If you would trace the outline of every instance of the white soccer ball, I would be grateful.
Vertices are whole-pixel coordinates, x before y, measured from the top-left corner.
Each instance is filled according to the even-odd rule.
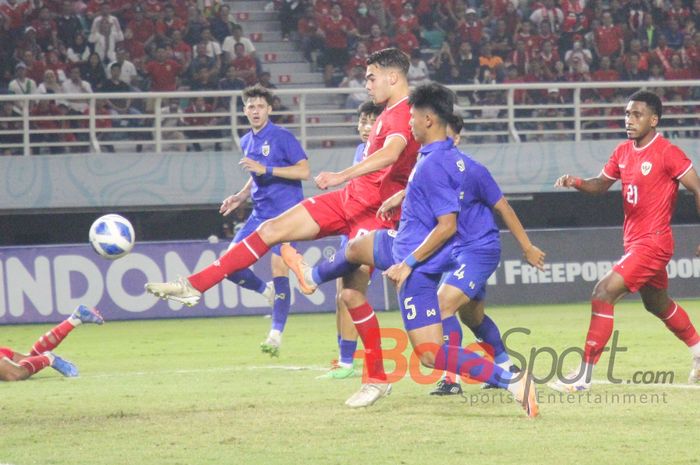
[[[101,217],[94,221],[89,232],[89,241],[94,250],[101,256],[109,260],[114,260],[126,255],[132,250],[135,242],[135,236],[133,228],[130,222],[125,218],[116,214],[109,214]]]

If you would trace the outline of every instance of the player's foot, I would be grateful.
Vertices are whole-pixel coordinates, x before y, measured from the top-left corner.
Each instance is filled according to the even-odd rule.
[[[260,344],[261,351],[270,355],[270,357],[279,357],[279,353],[281,345],[281,336],[278,332],[274,333],[271,331],[265,341]]]
[[[265,289],[262,294],[263,296],[267,301],[269,306],[272,307],[274,306],[275,293],[274,284],[271,280],[265,284],[266,285]]]
[[[700,384],[700,358],[694,358],[693,362],[693,366],[690,373],[688,380],[689,385],[690,384]]]
[[[193,288],[189,281],[186,278],[180,277],[177,281],[173,282],[159,283],[146,283],[145,288],[146,291],[164,300],[167,299],[182,303],[188,306],[192,306],[198,303],[201,297],[201,292]]]
[[[391,393],[391,384],[385,383],[368,383],[362,384],[361,388],[354,394],[346,400],[345,405],[351,408],[355,408],[368,407],[372,405],[381,398],[387,396]]]
[[[523,374],[520,383],[520,391],[514,396],[517,402],[518,401],[528,417],[533,418],[537,417],[539,413],[539,409],[537,401],[537,397],[535,385],[531,375],[530,375],[527,370]]]
[[[575,370],[566,375],[563,379],[558,379],[552,382],[548,383],[548,387],[556,391],[564,393],[575,393],[590,390],[591,386],[591,382],[586,382],[585,376],[579,371]]]
[[[509,373],[517,374],[521,372],[520,368],[516,366],[511,364],[508,368]],[[481,387],[481,389],[498,389],[499,387],[495,385],[487,383],[483,383]]]
[[[53,359],[51,365],[51,367],[60,373],[65,377],[77,377],[79,373],[77,367],[72,363],[52,353],[51,355]]]
[[[101,325],[105,322],[100,312],[96,308],[91,309],[83,305],[79,305],[76,309],[72,314],[71,317],[81,321],[84,324],[94,324]]]
[[[345,379],[356,376],[356,371],[354,366],[349,366],[340,365],[337,360],[333,360],[330,370],[324,374],[317,377],[316,379]]]
[[[296,249],[289,244],[286,243],[281,245],[280,252],[281,256],[286,264],[293,272],[297,278],[299,288],[303,294],[309,295],[314,293],[317,287],[313,282],[311,278],[311,272],[312,268],[305,262],[302,255],[298,253]]]
[[[463,391],[460,383],[455,382],[449,378],[444,378],[439,380],[434,390],[430,392],[430,395],[441,396],[460,395]]]

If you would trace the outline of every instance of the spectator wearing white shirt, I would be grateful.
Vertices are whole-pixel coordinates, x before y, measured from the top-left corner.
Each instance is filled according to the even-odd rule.
[[[44,72],[43,82],[37,87],[36,93],[41,94],[57,94],[62,92],[62,88],[58,81],[56,73],[53,70],[49,69]]]
[[[431,82],[430,81],[429,71],[427,65],[421,56],[421,53],[419,49],[414,49],[411,53],[410,67],[407,76],[408,82],[410,86],[417,86]]]
[[[9,92],[16,95],[27,95],[36,93],[37,85],[35,81],[27,76],[27,67],[22,61],[15,66],[15,79],[9,82],[8,88]]]
[[[339,87],[344,88],[357,89],[357,91],[347,95],[347,98],[344,105],[344,108],[349,109],[355,109],[367,99],[367,92],[365,88],[365,69],[361,66],[355,66],[339,85]]]
[[[79,66],[73,66],[70,71],[69,78],[62,83],[62,92],[66,94],[91,94],[93,91],[89,82],[82,80]],[[89,106],[87,100],[68,100],[68,106],[72,114],[83,114],[88,110]]]
[[[136,77],[138,77],[138,73],[135,66],[132,62],[127,59],[127,54],[126,50],[120,47],[116,51],[116,60],[110,63],[107,69],[111,69],[111,67],[114,63],[118,63],[120,66],[120,80],[133,87],[135,83],[132,80]]]
[[[243,37],[242,27],[239,25],[234,25],[232,28],[232,35],[225,38],[221,48],[227,55],[227,61],[230,61],[235,55],[234,47],[237,43],[241,43],[244,45],[246,54],[251,56],[257,60],[255,47],[250,39]]]
[[[100,15],[95,18],[93,22],[88,40],[94,44],[94,49],[100,56],[103,62],[116,61],[116,44],[124,40],[124,36],[118,19],[114,16],[110,15],[110,8],[108,2],[103,2],[100,7]]]

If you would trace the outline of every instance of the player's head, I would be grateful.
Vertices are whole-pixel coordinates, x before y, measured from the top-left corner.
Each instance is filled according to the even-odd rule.
[[[637,91],[629,97],[625,112],[625,125],[628,139],[634,140],[645,145],[653,135],[662,115],[662,104],[660,99],[655,93],[647,91]]]
[[[358,108],[358,124],[357,129],[363,143],[366,143],[369,137],[372,125],[383,109],[383,107],[374,103],[370,99],[361,104]]]
[[[389,101],[394,97],[404,97],[408,88],[407,75],[410,64],[409,57],[403,52],[396,48],[387,48],[372,53],[367,59],[366,78],[366,82],[365,86],[372,101],[378,104],[383,104]],[[397,95],[400,93],[404,95]]]
[[[453,113],[450,117],[447,123],[447,136],[453,139],[455,147],[459,145],[461,138],[461,132],[464,125],[463,121],[463,117],[459,114]]]
[[[270,90],[259,85],[255,85],[244,89],[242,96],[244,107],[244,112],[250,124],[254,131],[258,131],[266,125],[268,121],[270,112],[272,111],[273,95]]]
[[[431,83],[416,87],[409,96],[409,103],[411,107],[411,118],[409,123],[415,138],[421,144],[429,143],[436,140],[445,139],[446,135],[446,128],[452,116],[455,99],[454,93],[445,86],[435,83]]]

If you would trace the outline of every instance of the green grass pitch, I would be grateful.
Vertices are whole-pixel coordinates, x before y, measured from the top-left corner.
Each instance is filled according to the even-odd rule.
[[[0,464],[24,465],[205,464],[536,464],[599,463],[610,464],[699,464],[700,389],[685,386],[690,366],[688,349],[636,302],[625,302],[616,308],[616,327],[620,332],[618,344],[628,350],[617,354],[613,375],[625,381],[636,372],[673,371],[673,385],[605,384],[608,355],[601,360],[592,397],[560,398],[541,385],[540,419],[530,420],[499,391],[482,391],[475,384],[466,388],[466,399],[428,397],[432,386],[417,384],[408,377],[395,384],[393,394],[370,408],[351,412],[342,402],[359,387],[360,378],[335,381],[315,379],[336,355],[334,318],[331,314],[290,316],[279,360],[260,353],[258,346],[268,331],[269,319],[254,317],[105,323],[102,327],[88,326],[76,329],[56,352],[79,365],[81,377],[66,380],[49,368],[24,383],[0,383]],[[510,348],[528,356],[532,348],[550,347],[558,353],[583,342],[590,314],[587,304],[555,306],[501,307],[488,311],[501,328],[528,327],[531,335],[515,334],[507,341]],[[48,325],[7,326],[0,329],[0,343],[25,351]],[[382,327],[402,327],[398,312],[380,313]],[[542,354],[533,371],[543,377],[550,369],[551,357]],[[700,327],[700,302],[686,301],[683,305]],[[577,365],[573,355],[564,362],[565,370]]]

